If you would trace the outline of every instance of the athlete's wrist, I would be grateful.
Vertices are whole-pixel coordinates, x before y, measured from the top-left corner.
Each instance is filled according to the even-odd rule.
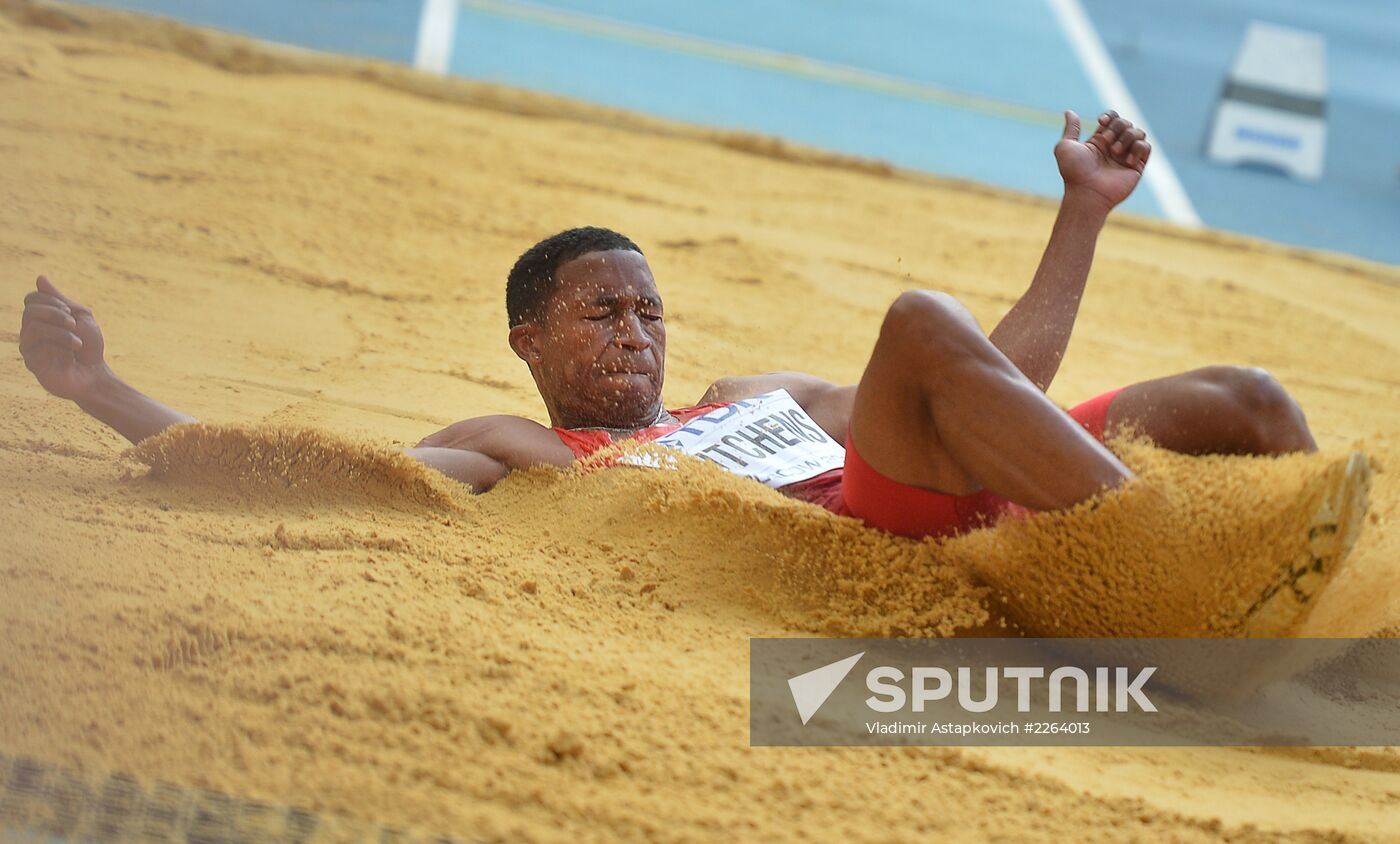
[[[104,361],[98,364],[92,380],[85,390],[80,394],[72,397],[72,401],[85,411],[91,414],[96,407],[110,402],[115,395],[124,389],[130,389]]]
[[[1096,191],[1067,184],[1064,193],[1061,204],[1061,212],[1069,212],[1088,220],[1096,220],[1101,223],[1105,221],[1116,204]]]

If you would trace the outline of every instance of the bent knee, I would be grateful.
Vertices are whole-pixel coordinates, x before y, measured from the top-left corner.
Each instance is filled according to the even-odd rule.
[[[880,344],[907,348],[950,348],[964,346],[970,338],[985,339],[980,327],[969,311],[951,295],[935,291],[913,290],[899,294],[887,311],[880,331]]]
[[[1238,366],[1212,366],[1201,371],[1202,378],[1216,390],[1226,395],[1242,412],[1251,416],[1264,416],[1281,411],[1291,411],[1294,407],[1294,402],[1283,386],[1273,375],[1263,368]]]
[[[1240,448],[1248,453],[1273,454],[1313,450],[1315,446],[1300,407],[1278,380],[1265,369],[1254,367],[1219,366],[1210,368],[1203,374],[1214,390],[1225,396],[1225,406],[1233,412],[1235,426],[1246,434]]]

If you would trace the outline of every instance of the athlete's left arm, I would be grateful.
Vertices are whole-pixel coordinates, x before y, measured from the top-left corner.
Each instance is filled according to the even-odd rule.
[[[724,377],[713,383],[700,400],[699,404],[736,401],[784,388],[825,432],[839,443],[844,443],[848,430],[857,385],[839,385],[813,375],[795,372],[775,372],[760,375]]]
[[[1080,142],[1080,119],[1072,112],[1065,112],[1066,126],[1054,152],[1066,188],[1048,244],[1030,287],[990,334],[990,341],[1042,390],[1049,388],[1067,348],[1094,255],[1097,239],[1110,211],[1129,196],[1138,183],[1151,151],[1144,132],[1111,110],[1099,117],[1097,129],[1086,142]]]

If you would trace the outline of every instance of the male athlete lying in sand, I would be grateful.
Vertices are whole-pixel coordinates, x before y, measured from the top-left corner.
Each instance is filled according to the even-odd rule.
[[[1050,510],[1068,507],[1130,480],[1132,472],[1102,444],[1106,432],[1133,425],[1163,447],[1181,452],[1274,455],[1316,448],[1300,408],[1273,377],[1258,369],[1216,366],[1111,390],[1066,412],[1045,397],[1069,340],[1100,231],[1110,210],[1131,195],[1152,152],[1142,130],[1110,111],[1087,142],[1079,142],[1080,120],[1071,112],[1055,153],[1066,190],[1046,251],[1029,289],[988,336],[952,296],[927,290],[902,293],[890,307],[859,385],[838,385],[800,372],[726,377],[714,382],[695,406],[666,411],[661,404],[666,336],[661,297],[641,250],[623,235],[601,228],[570,229],[525,251],[510,273],[507,289],[510,345],[530,369],[554,427],[510,415],[466,419],[427,437],[407,454],[483,493],[511,471],[535,464],[564,466],[618,439],[658,440],[872,526],[908,536],[950,535],[1018,509]],[[90,309],[71,301],[43,277],[26,299],[20,345],[27,366],[50,393],[69,399],[134,442],[193,419],[144,395],[122,382],[103,361],[103,339]],[[1367,465],[1356,455],[1337,465],[1327,503],[1339,547],[1364,503]],[[1336,547],[1315,552],[1329,564],[1347,549]]]

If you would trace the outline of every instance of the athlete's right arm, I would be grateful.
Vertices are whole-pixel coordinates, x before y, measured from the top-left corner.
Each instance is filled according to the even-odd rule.
[[[522,417],[499,415],[463,420],[426,437],[406,453],[428,466],[471,486],[475,493],[487,492],[511,471],[537,465],[569,466],[574,460],[573,454],[551,429]]]
[[[75,402],[80,408],[136,444],[172,426],[198,422],[194,417],[169,407],[128,385],[104,362],[105,341],[91,309],[62,294],[47,278],[40,276],[35,290],[26,296],[19,345],[25,365],[49,393]],[[548,428],[520,417],[485,417],[459,422],[430,436],[404,452],[424,464],[470,486],[474,492],[485,492],[513,469],[541,463],[566,466],[574,459],[572,453]]]
[[[504,463],[483,453],[464,449],[420,446],[404,449],[404,453],[425,465],[470,487],[473,493],[481,494],[488,491],[512,470]]]
[[[104,340],[91,309],[65,296],[43,275],[36,281],[36,290],[26,296],[19,342],[19,347],[26,366],[49,393],[75,402],[80,408],[135,443],[161,432],[172,425],[197,422],[195,418],[158,402],[127,384],[113,372],[104,360]]]

